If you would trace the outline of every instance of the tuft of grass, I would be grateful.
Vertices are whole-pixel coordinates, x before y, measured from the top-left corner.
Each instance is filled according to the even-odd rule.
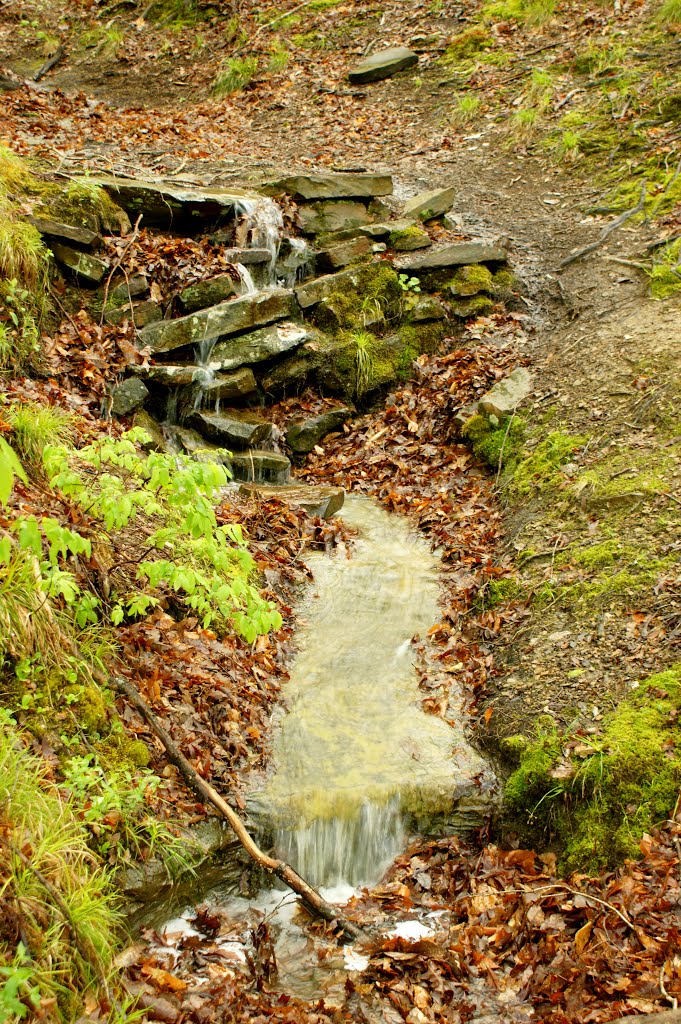
[[[115,891],[109,874],[88,849],[86,831],[68,804],[46,780],[44,763],[26,753],[9,727],[14,721],[5,712],[0,737],[0,918],[5,926],[0,933],[0,967],[4,976],[21,982],[24,994],[35,991],[34,1003],[43,1000],[50,1018],[70,1024],[84,1012],[83,997],[100,989],[112,974],[120,917],[117,911]],[[19,936],[27,946],[19,948]]]
[[[291,41],[295,47],[299,48],[315,50],[325,50],[328,44],[327,39],[320,31],[311,31],[309,32],[296,34],[292,36]]]
[[[267,72],[271,74],[277,74],[284,70],[288,63],[289,53],[285,46],[280,40],[276,40],[272,45],[270,51],[270,58],[267,67]]]
[[[34,558],[26,551],[11,552],[9,559],[0,565],[0,665],[8,658],[15,663],[38,655],[44,665],[62,669],[66,668],[66,658],[61,635],[61,623],[55,623],[51,610],[47,604],[38,579],[40,571]]]
[[[23,160],[7,147],[0,145],[0,195],[5,192],[22,192],[30,185],[33,179]]]
[[[258,71],[258,59],[254,57],[246,57],[242,58],[230,58],[225,63],[217,76],[213,85],[213,94],[218,98],[240,91],[250,83]]]
[[[373,374],[373,350],[376,340],[374,335],[368,331],[357,331],[352,337],[355,347],[355,363],[356,376],[355,388],[356,396],[359,400],[369,389]]]
[[[46,446],[66,443],[72,440],[74,431],[74,421],[72,416],[60,408],[40,405],[32,403],[21,403],[9,407],[6,412],[6,417],[11,427],[13,445],[21,457],[34,472],[42,472],[42,456]]]
[[[479,97],[471,94],[466,94],[457,97],[452,112],[452,123],[456,126],[462,126],[471,122],[477,114],[481,106],[481,101]]]
[[[112,26],[105,27],[96,24],[93,28],[81,34],[79,40],[79,45],[85,49],[94,49],[97,54],[104,56],[114,56],[125,40],[124,32]]]
[[[657,15],[656,20],[665,27],[670,27],[673,25],[681,24],[681,0],[665,0]]]
[[[0,205],[0,279],[15,280],[34,290],[43,283],[47,275],[49,252],[43,243],[41,236],[35,228],[25,221],[17,219],[10,210]]]
[[[511,119],[511,132],[517,139],[527,142],[533,136],[538,120],[538,111],[533,108],[521,109],[514,113]]]
[[[485,5],[482,12],[485,20],[494,22],[505,21],[515,21],[520,24],[524,24],[530,27],[540,27],[549,21],[555,11],[555,0],[500,0]]]

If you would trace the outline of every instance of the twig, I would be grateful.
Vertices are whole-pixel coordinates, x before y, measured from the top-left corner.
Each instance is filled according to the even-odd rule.
[[[41,67],[35,74],[32,81],[36,82],[40,81],[54,66],[62,60],[66,52],[65,46],[61,43],[56,51]]]
[[[644,264],[638,262],[609,255],[607,255],[603,258],[607,261],[615,263],[619,265],[627,266],[635,268],[647,273],[651,269]]]
[[[647,189],[647,181],[643,181],[640,199],[636,206],[624,212],[609,225],[604,230],[596,241],[561,261],[557,270],[561,270],[575,262],[599,248],[615,230],[619,228],[633,216],[644,209]]]
[[[105,284],[100,322],[100,326],[103,326],[108,296],[109,288],[111,280],[116,270],[120,268],[123,260],[138,237],[138,229],[143,215],[139,214],[134,226],[133,231],[126,245],[120,255],[112,266]],[[129,293],[130,304],[132,299]],[[125,274],[126,278],[127,283],[127,274]]]
[[[577,88],[570,91],[554,108],[555,112],[563,108],[574,96],[585,91],[583,88]]]
[[[231,56],[241,53],[247,46],[252,46],[254,40],[263,32],[274,25],[279,21],[292,15],[303,8],[308,6],[315,0],[304,0],[304,2],[288,11],[283,12],[267,23],[261,26],[246,43],[232,52]]]

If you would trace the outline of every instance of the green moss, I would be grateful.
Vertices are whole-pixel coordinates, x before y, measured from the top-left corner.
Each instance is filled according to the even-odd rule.
[[[560,467],[570,462],[576,453],[588,440],[585,436],[579,435],[575,436],[553,431],[542,441],[537,446],[532,453],[521,459],[515,464],[509,486],[512,492],[520,497],[561,487],[565,481],[564,475],[560,472]]]
[[[423,353],[432,354],[436,352],[446,332],[446,325],[441,321],[414,324],[402,324],[398,330],[398,334],[404,346],[411,353],[410,360]]]
[[[35,212],[71,223],[81,225],[97,232],[107,234],[115,233],[126,234],[130,229],[130,221],[124,211],[115,204],[105,190],[83,179],[77,182],[71,182],[65,187],[52,183],[46,183],[39,190],[39,204]]]
[[[463,62],[475,57],[485,50],[491,48],[494,44],[492,37],[486,29],[480,26],[474,26],[452,37],[442,58],[443,63],[454,64]]]
[[[480,603],[486,608],[494,608],[513,600],[520,598],[523,594],[523,589],[518,580],[513,577],[508,576],[500,579],[491,579],[485,589]]]
[[[670,245],[666,246],[657,259],[650,272],[650,287],[652,296],[659,299],[667,298],[673,294],[681,291],[681,239]]]
[[[410,251],[414,249],[430,245],[430,238],[424,230],[415,225],[405,228],[391,231],[389,237],[388,242],[390,246],[398,251]],[[423,217],[424,220],[429,218]]]
[[[502,268],[492,275],[492,286],[491,290],[494,297],[506,301],[513,297],[515,293],[520,290],[520,282],[516,275],[510,270]]]
[[[131,770],[148,767],[151,758],[149,749],[143,741],[131,738],[119,728],[113,728],[105,740],[96,744],[100,762],[105,769],[116,770]]]
[[[525,432],[525,424],[521,417],[506,418],[496,424],[491,424],[485,416],[478,414],[470,418],[462,430],[462,435],[470,444],[475,455],[496,471],[500,465],[513,464],[522,445]]]
[[[559,848],[564,869],[594,871],[613,866],[628,857],[640,857],[639,845],[641,836],[666,820],[675,809],[681,780],[680,732],[677,723],[681,700],[681,664],[651,677],[631,692],[605,720],[601,734],[579,744],[569,745],[570,735],[540,734],[519,752],[520,765],[508,780],[504,799],[510,818],[544,839],[549,835]]]
[[[454,315],[462,319],[467,319],[471,317],[484,316],[492,311],[495,303],[493,299],[481,294],[475,295],[467,299],[462,299],[452,302],[451,306],[451,310]]]
[[[79,725],[86,734],[91,737],[98,737],[107,736],[111,729],[111,702],[102,690],[92,683],[91,685],[71,685],[66,687],[64,693],[70,695],[72,699],[69,705]]]
[[[486,266],[479,265],[469,265],[459,268],[454,277],[449,281],[448,286],[453,294],[459,296],[471,296],[476,295],[480,292],[492,292],[494,288],[493,274]]]
[[[314,311],[314,323],[323,330],[335,332],[363,330],[367,326],[375,327],[400,317],[402,310],[402,292],[396,272],[388,265],[379,261],[354,268],[352,281],[345,279],[343,287],[330,294],[317,305]]]

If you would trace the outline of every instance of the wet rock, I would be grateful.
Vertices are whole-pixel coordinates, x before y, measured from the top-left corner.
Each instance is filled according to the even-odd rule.
[[[261,387],[267,395],[291,396],[301,392],[319,364],[319,353],[317,347],[304,345],[295,355],[276,364],[261,380]]]
[[[111,409],[112,413],[118,416],[127,416],[144,404],[149,395],[149,390],[140,378],[132,377],[125,380],[113,389],[113,399]]]
[[[30,216],[26,218],[30,224],[47,237],[60,239],[90,248],[94,247],[101,242],[100,236],[94,231],[86,227],[68,224],[59,221],[45,216]]]
[[[309,235],[325,234],[355,228],[369,223],[372,219],[365,205],[359,202],[344,201],[340,200],[314,203],[298,207],[298,218],[302,231]]]
[[[178,183],[154,182],[137,179],[118,178],[104,175],[83,179],[81,183],[100,186],[134,219],[142,215],[144,225],[171,228],[184,227],[195,231],[210,223],[233,216],[240,203],[245,199],[255,200],[261,197],[254,193],[235,188],[185,186]]]
[[[216,371],[232,369],[269,360],[297,348],[316,335],[314,328],[286,321],[275,325],[219,342],[215,345],[210,358],[210,367]]]
[[[225,464],[228,455],[222,448],[209,442],[196,430],[185,427],[174,426],[172,430],[174,438],[184,453],[195,457],[199,461],[204,461]]]
[[[423,254],[402,257],[394,263],[397,269],[409,272],[415,272],[440,269],[469,264],[477,264],[491,262],[505,262],[508,258],[507,250],[498,245],[481,242],[460,242],[434,248]]]
[[[149,289],[148,280],[144,274],[135,274],[122,282],[112,289],[108,297],[110,302],[117,305],[118,304],[129,302],[131,298],[140,298],[147,295]]]
[[[122,324],[125,320],[132,321],[137,329],[141,329],[149,324],[158,322],[163,319],[163,313],[161,308],[157,303],[150,301],[127,303],[121,306],[107,309],[104,316],[105,322],[112,325]]]
[[[218,413],[203,411],[195,412],[191,419],[193,424],[203,435],[225,447],[240,449],[254,447],[271,436],[272,430],[272,424],[252,413],[231,410]]]
[[[494,308],[494,301],[489,297],[485,295],[476,295],[468,298],[464,298],[453,301],[450,305],[452,315],[460,319],[467,319],[476,316],[483,316],[488,314]]]
[[[133,427],[139,427],[145,430],[150,436],[150,441],[142,443],[141,448],[148,453],[152,451],[165,452],[170,451],[170,447],[161,427],[159,423],[145,410],[139,410],[134,414],[133,421]]]
[[[96,285],[101,282],[108,269],[108,265],[95,256],[76,250],[59,242],[52,242],[50,248],[56,260],[75,274],[82,283]]]
[[[291,292],[280,289],[269,289],[222,303],[177,319],[150,325],[139,332],[139,347],[148,347],[152,353],[164,352],[233,334],[291,316],[295,310],[294,296]]]
[[[405,203],[403,212],[406,217],[414,217],[424,222],[442,216],[450,210],[456,200],[456,190],[452,187],[420,193]]]
[[[366,58],[358,65],[350,71],[348,77],[350,82],[354,84],[361,84],[377,81],[388,78],[400,71],[405,70],[418,64],[418,55],[405,47],[397,47],[379,51]]]
[[[441,302],[434,296],[424,296],[419,299],[411,312],[410,317],[411,321],[416,322],[421,322],[446,319],[447,313]]]
[[[263,190],[272,195],[288,194],[297,201],[306,200],[340,199],[351,198],[370,198],[392,194],[393,183],[391,175],[379,175],[363,173],[335,173],[321,172],[293,174],[263,186]]]
[[[389,244],[396,252],[409,252],[429,247],[433,244],[426,231],[416,226],[410,226],[405,228],[393,230],[389,236]]]
[[[179,302],[183,310],[188,313],[216,305],[240,293],[239,285],[228,272],[192,285],[182,290],[179,294]]]
[[[168,387],[179,387],[191,384],[195,378],[198,369],[195,363],[174,365],[159,364],[146,366],[139,365],[131,367],[131,373],[135,376]]]
[[[232,452],[229,458],[225,460],[225,464],[230,469],[235,480],[248,482],[278,484],[286,484],[290,477],[291,462],[287,457],[277,452],[256,449],[252,449],[247,452]]]
[[[225,249],[223,256],[228,262],[234,265],[241,264],[244,266],[257,265],[270,262],[271,254],[268,249],[252,248],[254,249],[234,248]]]
[[[332,271],[342,268],[367,256],[371,251],[371,241],[367,238],[361,236],[332,245],[318,253],[317,262],[319,269],[323,271]]]
[[[249,484],[243,484],[239,491],[246,493],[257,493],[265,497],[276,497],[292,505],[300,507],[311,516],[317,516],[324,519],[329,519],[343,507],[345,493],[343,489],[330,486],[313,486],[297,484],[289,484],[277,487],[273,486]]]
[[[354,276],[352,270],[347,270],[324,276],[320,278],[303,283],[295,289],[296,298],[301,308],[307,309],[340,290],[344,290],[349,286],[354,286]]]
[[[312,451],[323,439],[327,434],[338,431],[351,416],[351,410],[345,406],[324,412],[317,416],[292,423],[286,431],[286,442],[291,450],[296,454],[306,454]]]
[[[257,386],[253,371],[249,368],[242,368],[232,373],[219,375],[209,382],[202,385],[203,394],[209,404],[217,400],[235,400],[253,395],[257,390]]]
[[[494,415],[500,419],[512,414],[520,403],[528,397],[532,389],[531,375],[525,367],[518,367],[507,377],[495,385],[478,403],[479,411],[489,416]]]

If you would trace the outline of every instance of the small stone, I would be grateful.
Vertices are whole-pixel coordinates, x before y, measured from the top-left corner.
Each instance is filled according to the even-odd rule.
[[[354,84],[362,84],[386,79],[399,72],[405,70],[418,64],[418,55],[405,47],[396,47],[379,51],[366,58],[358,65],[350,71],[348,77],[350,82]]]
[[[184,312],[189,313],[216,305],[239,293],[238,283],[229,274],[225,273],[197,283],[182,290],[178,295],[179,302]]]
[[[372,245],[372,252],[378,254],[387,251],[388,245],[384,242],[377,242]]]
[[[108,265],[98,258],[57,242],[52,242],[50,247],[56,260],[75,274],[84,283],[95,285],[100,283],[108,269]]]
[[[342,426],[351,416],[351,410],[345,406],[322,413],[317,416],[293,423],[289,426],[286,432],[286,441],[291,450],[296,454],[306,454],[312,451],[323,439],[327,434],[339,430]]]
[[[144,296],[148,293],[149,289],[148,281],[145,275],[141,274],[135,274],[117,285],[109,294],[109,300],[116,305],[127,302],[132,298],[140,298]]]
[[[330,518],[343,507],[345,493],[343,489],[324,485],[319,486],[303,485],[294,483],[276,487],[272,486],[251,484],[243,484],[239,491],[246,493],[257,493],[264,497],[275,497],[288,503],[303,508],[308,515],[326,519]]]
[[[429,247],[433,244],[430,237],[424,229],[414,226],[410,226],[400,230],[391,231],[389,238],[389,245],[397,252],[408,252]]]
[[[194,413],[191,419],[193,424],[201,433],[225,447],[241,449],[253,447],[270,437],[272,432],[272,424],[252,413],[231,410],[219,413],[200,411]]]
[[[234,265],[239,264],[244,266],[253,265],[257,265],[270,262],[272,257],[270,250],[261,248],[246,249],[242,248],[225,249],[223,255],[226,261]]]
[[[127,416],[144,404],[149,395],[149,390],[139,378],[132,377],[125,380],[114,388],[111,409],[112,413],[118,416]]]
[[[495,385],[478,403],[478,408],[481,413],[501,419],[512,414],[521,402],[528,397],[531,391],[531,375],[525,367],[518,367],[507,377]]]
[[[291,466],[290,460],[280,453],[266,450],[252,449],[247,452],[232,452],[224,462],[230,469],[235,480],[267,483],[275,485],[285,485],[289,479]]]
[[[356,228],[370,222],[371,217],[365,205],[359,202],[343,201],[328,201],[312,203],[298,207],[298,220],[302,231],[309,235],[317,235]]]
[[[146,380],[150,380],[160,385],[171,387],[187,386],[195,380],[198,368],[193,364],[172,365],[160,364],[145,366],[140,365],[131,367],[131,372],[136,376]]]
[[[414,322],[420,322],[438,320],[442,320],[447,317],[447,313],[441,302],[434,296],[424,296],[419,299],[411,312],[410,319]]]
[[[160,306],[152,301],[143,301],[110,308],[105,312],[104,319],[106,323],[113,325],[121,324],[126,320],[131,321],[138,330],[150,324],[163,320],[163,313]]]
[[[456,190],[452,187],[420,193],[406,202],[404,206],[404,217],[415,217],[422,221],[427,221],[442,216],[450,210],[456,200]]]
[[[100,236],[94,231],[86,227],[67,224],[44,216],[30,216],[25,219],[43,235],[53,238],[63,239],[90,248],[101,242]]]

